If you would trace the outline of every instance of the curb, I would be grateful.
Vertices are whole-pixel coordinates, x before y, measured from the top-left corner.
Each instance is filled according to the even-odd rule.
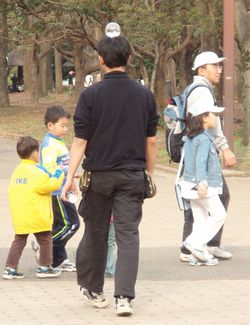
[[[236,170],[226,169],[222,169],[222,172],[225,177],[250,177],[250,174],[249,174],[246,172]],[[176,174],[177,172],[178,164],[176,164],[176,167],[172,167],[166,166],[160,164],[156,164],[155,166],[155,170],[157,170],[172,173]]]

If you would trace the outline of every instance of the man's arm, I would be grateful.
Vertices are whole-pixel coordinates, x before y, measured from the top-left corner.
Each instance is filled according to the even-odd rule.
[[[225,167],[231,167],[235,165],[236,163],[236,157],[234,153],[228,148],[229,149],[224,150],[223,153],[223,159]]]
[[[236,157],[232,151],[230,149],[225,136],[223,133],[221,126],[221,122],[220,117],[217,117],[217,122],[215,138],[214,142],[217,149],[221,151],[223,155],[223,159],[225,167],[231,167],[235,165],[236,163]]]
[[[147,137],[146,140],[146,151],[147,169],[148,173],[151,175],[153,174],[154,166],[156,161],[157,155],[157,149],[156,136],[152,136],[154,137]]]
[[[72,145],[70,152],[69,165],[66,183],[65,184],[62,190],[62,192],[61,196],[64,201],[67,201],[66,194],[68,192],[72,191],[76,193],[76,188],[74,182],[74,176],[76,172],[78,167],[80,164],[86,149],[87,141],[87,140],[82,139],[75,137],[74,137]]]

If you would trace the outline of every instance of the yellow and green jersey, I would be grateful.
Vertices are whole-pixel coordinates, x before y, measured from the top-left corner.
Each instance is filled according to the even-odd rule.
[[[58,167],[62,166],[65,176],[67,175],[68,170],[69,156],[69,152],[67,148],[63,139],[55,136],[50,133],[47,133],[43,140],[43,141],[40,147],[40,162],[49,172],[53,174]],[[52,195],[61,195],[61,190],[64,184],[64,183],[63,183],[60,189],[52,193]],[[64,182],[67,180],[65,178]]]

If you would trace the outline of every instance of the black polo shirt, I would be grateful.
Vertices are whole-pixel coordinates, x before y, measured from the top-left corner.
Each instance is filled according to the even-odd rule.
[[[154,97],[151,91],[137,82],[129,78],[126,72],[115,71],[104,75],[103,80],[89,87],[81,93],[74,116],[74,122],[75,136],[88,141],[85,153],[86,157],[83,162],[83,168],[87,170],[96,171],[127,169],[131,169],[138,170],[146,168],[145,141],[147,137],[155,136],[159,117]]]

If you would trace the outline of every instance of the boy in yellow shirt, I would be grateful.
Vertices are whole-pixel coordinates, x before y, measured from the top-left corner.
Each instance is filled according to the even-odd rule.
[[[51,200],[51,193],[60,187],[64,178],[64,174],[61,168],[58,168],[52,176],[44,167],[38,164],[39,158],[39,143],[33,138],[29,136],[19,138],[17,145],[17,152],[22,161],[16,168],[12,175],[8,191],[9,202],[15,234],[14,240],[9,251],[4,272],[2,277],[9,280],[15,278],[19,279],[24,277],[23,273],[17,272],[18,265],[29,234],[33,233],[37,240],[40,246],[40,251],[39,266],[36,272],[36,276],[40,278],[57,277],[61,273],[60,269],[52,268],[52,237],[51,233],[53,220],[53,216]]]

